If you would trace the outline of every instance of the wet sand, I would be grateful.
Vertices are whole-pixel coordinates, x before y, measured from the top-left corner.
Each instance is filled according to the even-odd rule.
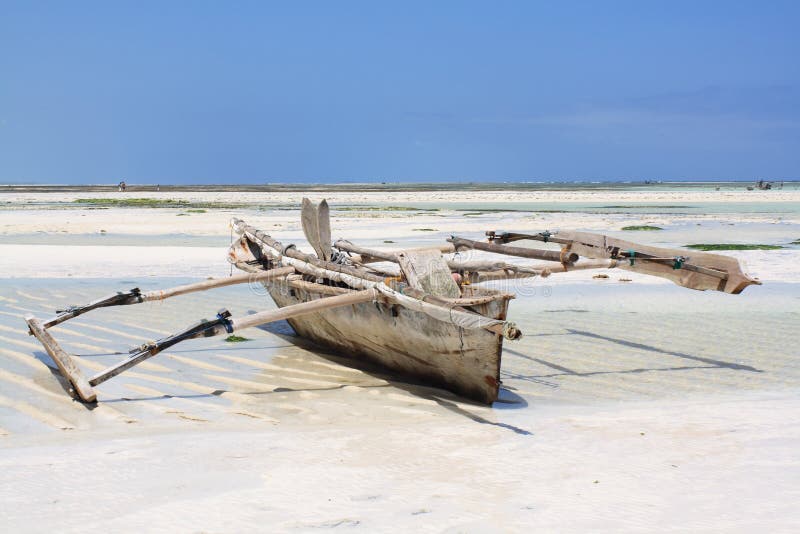
[[[208,235],[222,246],[180,246],[166,229],[156,233],[162,246],[116,245],[76,245],[47,230],[47,245],[0,244],[0,451],[0,524],[15,530],[242,531],[257,525],[272,531],[305,531],[326,528],[369,531],[408,530],[433,531],[620,531],[672,529],[710,531],[790,531],[798,521],[800,420],[800,363],[795,336],[800,313],[800,278],[795,267],[796,249],[739,253],[766,283],[736,296],[689,291],[667,283],[609,271],[608,280],[596,280],[586,273],[520,282],[509,313],[527,336],[504,347],[502,400],[489,407],[473,405],[438,389],[412,385],[299,340],[285,323],[246,332],[249,341],[233,344],[216,339],[191,340],[98,387],[100,403],[93,410],[69,399],[37,340],[26,335],[22,314],[50,315],[55,308],[136,286],[146,290],[228,272],[224,259],[226,229],[213,231],[208,221]],[[56,327],[53,333],[89,373],[122,358],[126,349],[213,316],[222,305],[238,315],[275,306],[257,288],[237,287],[155,303],[98,311]],[[424,214],[409,220],[384,216],[341,217],[349,238],[382,246],[381,228],[394,228],[398,246],[441,239],[442,235],[419,237],[412,228],[438,219]],[[143,235],[172,219],[224,219],[231,215],[217,212],[178,217],[168,210],[157,210],[143,222],[125,222],[128,236]],[[249,213],[283,239],[282,227],[300,241],[292,212]],[[507,222],[504,215],[484,215],[479,224],[460,214],[446,214],[446,225],[467,233]],[[736,221],[745,232],[760,233],[731,214],[720,218],[704,238],[729,237],[724,221]],[[577,228],[620,223],[631,215],[583,215]],[[689,216],[684,227],[671,226],[672,236],[636,235],[640,241],[694,238]],[[83,211],[91,223],[110,224],[126,210]],[[789,237],[798,226],[786,219],[774,225]],[[24,253],[32,260],[21,265],[8,257]],[[35,224],[58,226],[43,215],[36,215]],[[6,240],[22,232],[7,226]]]

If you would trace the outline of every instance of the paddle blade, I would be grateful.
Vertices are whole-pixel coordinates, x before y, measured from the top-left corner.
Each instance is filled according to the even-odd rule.
[[[301,209],[301,223],[304,234],[307,240],[316,253],[319,258],[323,258],[324,255],[320,245],[320,239],[318,223],[317,208],[308,198],[303,198]]]
[[[332,255],[332,244],[330,221],[329,207],[327,202],[324,198],[317,207],[318,231],[320,249],[323,255],[322,258],[327,261],[331,259]]]

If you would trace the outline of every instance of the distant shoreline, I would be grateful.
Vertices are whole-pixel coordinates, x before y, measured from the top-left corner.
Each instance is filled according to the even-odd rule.
[[[277,184],[200,184],[186,185],[164,184],[128,184],[125,194],[140,192],[331,192],[404,192],[429,191],[501,191],[506,190],[529,191],[563,191],[586,190],[603,191],[626,190],[658,190],[659,188],[677,190],[705,189],[709,187],[732,188],[744,188],[755,183],[752,181],[632,182],[477,182],[455,183],[451,182],[437,183],[343,183],[331,184],[307,183]],[[117,184],[73,185],[27,184],[0,184],[0,193],[9,192],[35,193],[82,192],[115,192],[118,188]],[[775,180],[774,184],[779,187],[782,182],[785,187],[794,188],[800,186],[800,180]]]

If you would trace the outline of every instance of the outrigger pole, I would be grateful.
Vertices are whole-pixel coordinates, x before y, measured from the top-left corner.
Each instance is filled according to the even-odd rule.
[[[24,317],[32,333],[43,345],[62,373],[69,381],[75,393],[82,401],[90,403],[97,401],[93,387],[154,356],[160,352],[184,340],[228,334],[244,329],[327,309],[378,300],[380,293],[374,289],[363,290],[297,304],[274,310],[262,312],[240,318],[232,318],[229,311],[222,309],[212,321],[204,320],[179,333],[145,345],[141,346],[126,359],[87,379],[70,356],[63,350],[49,333],[43,323],[31,315]]]
[[[737,259],[728,256],[644,245],[601,234],[574,231],[544,232],[529,234],[494,231],[486,231],[487,239],[498,249],[503,249],[502,244],[523,240],[551,242],[563,245],[561,254],[574,253],[580,257],[616,261],[614,267],[668,279],[683,287],[698,290],[713,290],[733,294],[741,293],[748,285],[761,285],[760,281],[749,276],[742,271]],[[456,247],[474,248],[469,240],[455,239]],[[570,270],[571,263],[562,261],[566,271]]]
[[[125,292],[120,292],[103,297],[83,306],[72,306],[64,310],[57,310],[57,315],[43,323],[44,328],[49,328],[65,321],[99,308],[124,305],[131,305],[146,302],[165,300],[172,297],[205,290],[239,284],[257,282],[276,278],[294,273],[294,269],[290,267],[284,267],[256,273],[241,274],[225,278],[215,279],[173,287],[168,289],[142,292],[137,287]]]
[[[141,292],[139,288],[134,288],[128,291],[116,293],[96,300],[82,306],[74,306],[58,311],[55,317],[42,321],[31,315],[26,315],[25,320],[29,327],[29,333],[37,338],[58,367],[64,377],[68,379],[75,393],[85,402],[94,402],[96,398],[91,384],[83,375],[70,356],[66,353],[49,333],[47,329],[98,308],[135,304],[151,301],[157,301],[189,293],[244,283],[258,282],[284,276],[296,272],[290,266],[257,273],[243,274],[230,277],[199,282],[157,291]]]

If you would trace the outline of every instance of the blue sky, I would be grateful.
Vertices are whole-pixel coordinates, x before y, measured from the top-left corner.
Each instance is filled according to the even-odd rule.
[[[265,182],[700,179],[800,178],[800,2],[282,2],[0,2],[0,183],[112,183],[124,179],[132,183],[261,183]]]

